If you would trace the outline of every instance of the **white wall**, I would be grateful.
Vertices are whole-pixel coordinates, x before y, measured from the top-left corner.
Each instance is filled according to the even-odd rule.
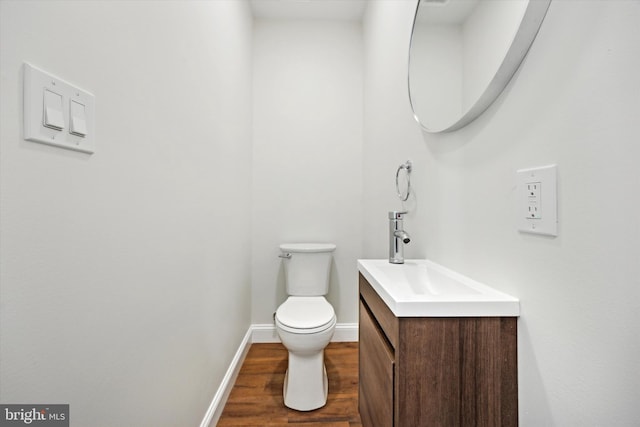
[[[412,121],[405,89],[406,58],[414,1],[383,0],[370,3],[364,23],[365,58],[364,181],[365,185],[364,254],[368,257],[386,256],[386,212],[394,204],[393,173],[397,164],[410,157],[414,162],[415,209],[404,224],[414,238],[408,246],[409,256],[426,257],[520,298],[519,344],[519,387],[521,426],[633,426],[640,420],[638,361],[640,357],[640,244],[639,200],[634,196],[640,183],[638,128],[640,108],[640,80],[636,77],[640,64],[640,1],[553,1],[540,32],[519,73],[497,102],[475,122],[460,131],[442,135],[422,134]],[[515,169],[557,163],[559,174],[559,237],[551,238],[517,233],[513,216]]]
[[[409,210],[404,221],[405,229],[413,239],[405,248],[405,258],[425,258],[425,253],[421,246],[426,240],[426,234],[417,224],[416,220],[424,210],[426,201],[420,199],[424,193],[424,183],[428,162],[425,145],[420,143],[420,128],[414,119],[409,102],[407,83],[407,61],[409,39],[415,6],[414,1],[377,1],[369,4],[365,15],[363,31],[364,39],[364,111],[363,148],[362,157],[364,186],[363,245],[362,258],[388,258],[388,210]],[[411,176],[413,191],[407,202],[401,202],[396,195],[395,176],[397,167],[408,159],[419,162]]]
[[[0,6],[1,177],[0,358],[0,401],[4,403],[70,403],[72,426],[198,425],[250,323],[250,254],[251,140],[251,15],[247,3],[234,1],[193,2],[101,1],[1,1]],[[22,61],[27,61],[96,94],[96,153],[91,156],[23,141],[21,137]]]
[[[361,24],[350,21],[257,19],[254,25],[254,62],[253,75],[254,95],[253,162],[252,273],[253,298],[252,323],[273,323],[272,314],[286,298],[281,260],[277,258],[279,243],[316,241],[337,243],[328,299],[334,307],[339,323],[357,322],[357,280],[356,259],[361,255],[362,177],[362,41]]]

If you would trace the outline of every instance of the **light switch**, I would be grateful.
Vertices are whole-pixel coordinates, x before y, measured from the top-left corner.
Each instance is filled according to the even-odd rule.
[[[56,130],[60,130],[64,129],[64,118],[62,108],[62,95],[58,94],[47,89],[44,89],[43,108],[44,108],[43,115],[43,125]]]
[[[73,134],[81,137],[85,137],[87,133],[86,118],[85,106],[82,104],[71,99],[70,104],[70,127],[69,132]]]
[[[24,74],[23,83],[23,136],[25,140],[89,154],[94,153],[96,136],[94,130],[95,97],[91,93],[67,82],[28,63],[24,63],[23,70]]]

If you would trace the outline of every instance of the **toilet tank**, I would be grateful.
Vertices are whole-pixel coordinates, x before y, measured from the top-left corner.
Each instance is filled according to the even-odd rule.
[[[283,254],[290,254],[284,258],[285,278],[287,294],[293,296],[317,296],[326,295],[328,292],[332,254],[336,247],[336,244],[324,243],[292,243],[280,245],[280,249]]]

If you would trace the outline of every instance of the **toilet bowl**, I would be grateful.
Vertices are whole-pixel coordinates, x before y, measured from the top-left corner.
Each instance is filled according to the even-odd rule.
[[[324,297],[328,290],[329,274],[332,253],[335,248],[334,244],[284,244],[279,247],[284,255],[287,289],[289,296],[285,302],[278,307],[275,317],[276,330],[283,344],[288,349],[288,367],[285,377],[283,390],[284,402],[287,407],[301,411],[308,411],[320,408],[326,404],[328,391],[328,380],[324,362],[324,349],[330,341],[335,330],[336,320],[334,309]]]
[[[288,349],[288,367],[284,382],[283,394],[286,407],[302,411],[307,411],[319,408],[325,405],[328,392],[328,381],[324,361],[324,349],[330,341],[335,331],[336,319],[332,306],[322,297],[289,297],[286,302],[281,305],[276,313],[276,328],[283,344]]]

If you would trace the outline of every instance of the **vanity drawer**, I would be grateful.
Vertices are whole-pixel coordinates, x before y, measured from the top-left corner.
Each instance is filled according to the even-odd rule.
[[[364,303],[373,315],[376,321],[385,334],[387,339],[393,348],[397,348],[399,333],[399,320],[388,307],[364,277],[359,273],[359,292]]]
[[[394,354],[378,325],[361,300],[359,310],[359,411],[361,415],[363,426],[390,427],[394,426]]]

